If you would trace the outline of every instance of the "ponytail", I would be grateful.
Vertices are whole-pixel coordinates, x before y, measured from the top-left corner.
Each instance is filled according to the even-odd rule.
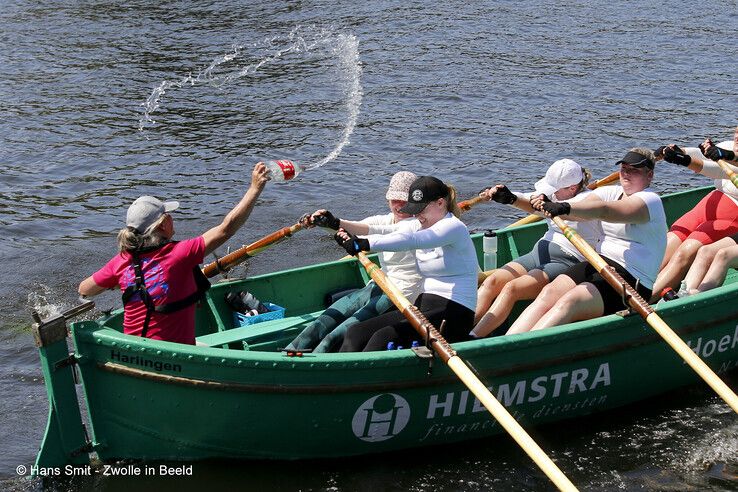
[[[577,192],[577,194],[586,189],[587,188],[589,183],[592,178],[592,174],[591,173],[588,169],[584,168],[582,168],[583,179],[582,180],[578,185]]]
[[[457,202],[457,192],[455,188],[451,185],[447,184],[448,192],[446,199],[447,203],[447,210],[451,213],[458,218],[460,218],[462,212]]]
[[[131,252],[142,249],[161,245],[167,242],[160,229],[160,225],[164,222],[167,214],[163,214],[155,223],[150,226],[142,233],[131,227],[126,227],[120,230],[117,235],[118,247],[120,252]]]

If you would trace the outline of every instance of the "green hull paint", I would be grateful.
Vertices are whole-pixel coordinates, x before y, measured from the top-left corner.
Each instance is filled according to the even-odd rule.
[[[356,260],[344,260],[214,285],[198,314],[198,340],[211,346],[184,346],[120,334],[120,312],[106,320],[74,323],[71,330],[82,379],[93,447],[100,459],[195,460],[215,457],[293,459],[358,455],[479,438],[503,431],[451,372],[436,359],[430,375],[428,363],[409,350],[370,353],[287,356],[275,351],[289,342],[323,305],[324,293],[365,283],[366,278]],[[525,427],[571,418],[635,402],[698,381],[698,377],[639,317],[615,315],[527,334],[454,344],[457,351]],[[738,284],[734,273],[721,289],[658,306],[660,315],[720,374],[738,366]],[[226,291],[247,289],[260,298],[287,307],[288,318],[232,330],[230,313],[222,300]],[[498,232],[499,263],[528,250],[546,226],[535,224]],[[704,189],[665,197],[670,221],[688,209],[708,190]],[[63,450],[50,424],[43,448]],[[40,466],[52,466],[45,462],[43,449],[38,459]],[[481,251],[481,236],[473,239]]]

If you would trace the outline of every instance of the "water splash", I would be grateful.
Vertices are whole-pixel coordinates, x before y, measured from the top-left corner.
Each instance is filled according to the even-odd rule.
[[[345,97],[344,104],[346,115],[342,131],[334,147],[325,157],[314,163],[303,166],[306,170],[320,167],[338,157],[347,144],[357,122],[363,94],[361,84],[362,67],[359,56],[358,41],[356,36],[335,32],[331,29],[297,26],[286,35],[275,36],[249,46],[234,45],[232,51],[214,59],[210,65],[195,75],[190,74],[178,80],[163,80],[153,91],[142,105],[145,111],[139,121],[139,132],[157,124],[152,115],[160,108],[162,97],[169,91],[187,86],[208,85],[219,88],[223,88],[241,79],[254,75],[263,66],[285,58],[289,54],[307,53],[319,50],[329,49],[332,56],[337,60],[338,74],[336,81]],[[219,73],[232,62],[238,61],[248,53],[267,50],[258,60],[234,71]]]
[[[60,314],[67,306],[62,303],[50,299],[55,295],[53,290],[48,286],[44,284],[39,284],[38,288],[29,293],[27,297],[27,305],[29,309],[37,312],[43,320],[44,319]]]
[[[342,73],[346,75],[342,80],[346,97],[346,111],[347,117],[342,135],[334,149],[323,159],[307,167],[308,169],[320,167],[338,157],[345,146],[350,143],[349,138],[355,128],[362,99],[361,74],[362,70],[359,58],[358,41],[354,36],[347,36],[341,35],[334,51],[340,62]]]

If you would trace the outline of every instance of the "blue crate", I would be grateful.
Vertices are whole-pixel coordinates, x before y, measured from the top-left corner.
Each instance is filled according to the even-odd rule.
[[[246,316],[245,314],[235,311],[233,313],[233,317],[234,327],[246,326],[266,321],[284,318],[285,308],[269,302],[263,302],[262,304],[269,309],[269,312],[253,316]]]

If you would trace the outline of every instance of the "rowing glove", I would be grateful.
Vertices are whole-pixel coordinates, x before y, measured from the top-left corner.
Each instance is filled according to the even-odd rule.
[[[569,203],[565,202],[545,202],[542,207],[544,212],[546,212],[551,218],[561,215],[569,215],[571,211],[571,207]]]
[[[355,256],[358,252],[363,251],[369,251],[370,249],[369,241],[364,238],[360,238],[348,232],[345,233],[348,234],[349,238],[344,240],[337,232],[334,236],[335,241],[346,250],[348,254]]]
[[[665,161],[682,166],[687,167],[691,162],[691,157],[687,154],[680,148],[675,145],[673,147],[669,146],[663,148],[663,156]]]
[[[719,147],[715,146],[710,146],[704,153],[705,157],[714,161],[723,160],[733,161],[736,157],[735,153],[729,150],[723,149]]]
[[[313,223],[318,226],[330,228],[334,230],[338,230],[340,226],[340,219],[332,215],[331,211],[326,211],[321,214],[313,217]]]
[[[514,203],[517,199],[517,196],[509,190],[506,186],[502,185],[500,188],[496,189],[491,199],[498,203],[510,205]]]

